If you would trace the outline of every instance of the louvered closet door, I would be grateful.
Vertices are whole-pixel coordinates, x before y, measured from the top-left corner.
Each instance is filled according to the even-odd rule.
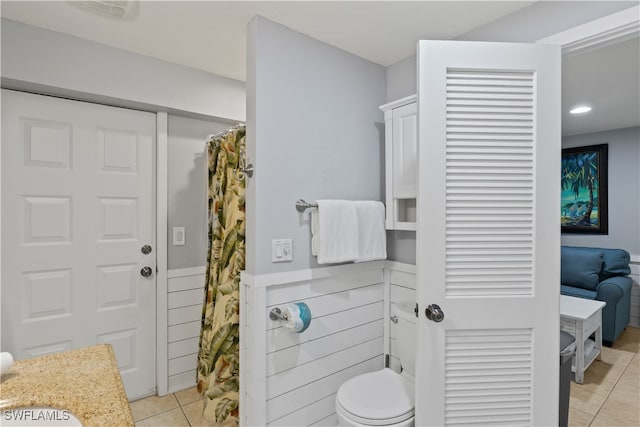
[[[560,134],[560,52],[557,47],[521,44],[420,41],[419,46],[419,126],[418,267],[418,301],[419,305],[416,398],[416,425],[558,425],[559,320],[559,178],[561,149]],[[432,303],[441,306],[446,318],[439,323],[426,319],[425,308]]]

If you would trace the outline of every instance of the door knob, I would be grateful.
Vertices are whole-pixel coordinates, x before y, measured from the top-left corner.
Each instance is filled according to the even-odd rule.
[[[152,268],[148,266],[146,266],[141,269],[140,274],[144,277],[150,277],[152,274]]]
[[[435,322],[441,322],[444,318],[444,313],[441,309],[437,304],[431,304],[426,308],[425,313],[426,317],[430,320],[434,321]]]

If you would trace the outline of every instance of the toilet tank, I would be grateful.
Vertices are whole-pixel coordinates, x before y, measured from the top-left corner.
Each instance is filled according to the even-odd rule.
[[[405,301],[392,304],[398,319],[396,343],[397,343],[398,352],[397,356],[400,360],[403,372],[407,373],[413,377],[415,372],[416,333],[416,319],[414,310],[415,306],[415,302],[411,301]]]

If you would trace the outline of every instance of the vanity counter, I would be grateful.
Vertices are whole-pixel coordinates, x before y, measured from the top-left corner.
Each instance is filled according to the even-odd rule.
[[[50,407],[68,410],[79,419],[84,426],[135,426],[112,347],[108,343],[89,347],[17,361],[9,372],[3,375],[0,385],[0,411],[10,409],[35,406],[40,407]]]

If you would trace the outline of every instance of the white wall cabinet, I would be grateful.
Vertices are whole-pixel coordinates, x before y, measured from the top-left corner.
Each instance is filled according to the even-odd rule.
[[[385,158],[386,210],[386,228],[397,230],[416,230],[416,216],[417,172],[418,168],[417,159],[417,111],[416,94],[381,106],[380,109],[384,112],[385,124]]]

